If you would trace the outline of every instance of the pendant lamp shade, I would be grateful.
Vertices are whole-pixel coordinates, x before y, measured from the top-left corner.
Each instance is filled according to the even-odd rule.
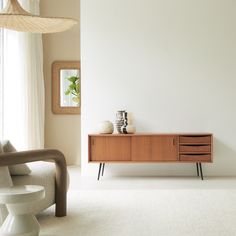
[[[67,30],[73,26],[78,23],[76,20],[68,18],[58,17],[43,17],[36,15],[34,15],[30,13],[23,9],[17,0],[8,0],[6,7],[0,12],[0,26],[1,28],[5,28],[17,31],[36,33],[52,33],[61,32]]]

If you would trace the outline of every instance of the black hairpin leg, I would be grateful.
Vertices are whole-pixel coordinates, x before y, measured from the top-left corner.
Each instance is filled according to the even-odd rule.
[[[103,163],[102,166],[102,177],[104,175],[105,163]]]
[[[197,169],[197,176],[199,176],[199,163],[197,161],[196,165]]]
[[[203,176],[202,167],[201,163],[199,163],[200,169],[201,178],[203,181]]]
[[[99,165],[98,177],[97,179],[99,182],[101,170],[102,164],[101,162]]]

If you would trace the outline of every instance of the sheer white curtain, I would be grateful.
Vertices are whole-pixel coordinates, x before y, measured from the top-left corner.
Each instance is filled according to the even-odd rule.
[[[42,35],[38,34],[22,33],[8,30],[4,30],[4,72],[3,74],[4,82],[3,125],[3,135],[4,139],[9,139],[19,150],[40,148],[44,148],[44,89],[43,66],[43,58]],[[24,8],[35,14],[39,14],[39,0],[21,0],[20,2]]]
[[[3,31],[4,30],[0,29],[0,140],[3,139]],[[4,0],[0,0],[0,9],[2,9],[3,1]]]

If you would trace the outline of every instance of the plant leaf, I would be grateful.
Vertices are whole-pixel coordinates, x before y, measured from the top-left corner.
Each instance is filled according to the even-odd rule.
[[[65,95],[69,95],[70,94],[70,90],[68,88],[65,92]]]
[[[70,76],[72,77],[67,78],[67,80],[73,83],[75,83],[79,78],[75,76]]]
[[[72,90],[76,90],[76,84],[72,83],[74,84],[69,85],[69,88]]]

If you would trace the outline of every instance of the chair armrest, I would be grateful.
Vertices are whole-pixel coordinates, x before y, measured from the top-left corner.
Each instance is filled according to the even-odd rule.
[[[67,172],[66,161],[64,156],[60,151],[52,149],[43,149],[41,150],[35,150],[15,152],[8,153],[4,153],[0,154],[0,166],[6,166],[19,164],[40,161],[46,161],[51,160],[55,162],[56,168],[56,192],[55,196],[56,208],[56,215],[57,217],[61,217],[66,216],[67,194]]]

